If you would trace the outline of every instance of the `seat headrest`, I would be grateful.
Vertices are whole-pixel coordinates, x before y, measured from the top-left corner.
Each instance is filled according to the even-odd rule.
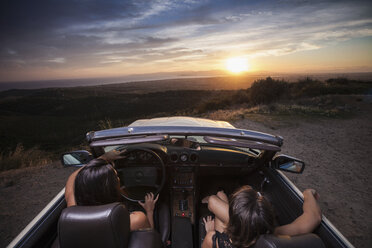
[[[150,230],[140,230],[134,231],[131,233],[131,237],[129,243],[128,248],[160,248],[164,247],[161,238],[160,234],[156,231],[152,229],[148,229]]]
[[[60,217],[58,225],[58,231],[59,243],[61,248],[68,247],[121,247],[127,247],[129,238],[130,224],[129,214],[126,208],[121,203],[111,203],[111,204],[96,206],[75,206],[64,209]]]
[[[312,233],[308,234],[306,234],[297,236],[279,237],[272,234],[269,234],[261,235],[254,246],[254,248],[295,248],[299,247],[306,248],[325,248],[325,246],[321,239],[316,235]]]

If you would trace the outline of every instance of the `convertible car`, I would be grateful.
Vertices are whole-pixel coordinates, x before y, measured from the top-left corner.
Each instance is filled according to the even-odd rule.
[[[273,204],[278,225],[290,223],[302,213],[303,195],[282,171],[294,173],[302,173],[306,164],[298,159],[279,153],[283,142],[283,137],[247,130],[237,129],[227,122],[187,117],[168,117],[139,120],[126,127],[90,132],[86,136],[91,151],[76,151],[63,154],[60,159],[65,166],[82,166],[92,159],[114,150],[121,152],[122,156],[114,162],[121,182],[123,202],[97,206],[77,206],[66,208],[63,189],[10,244],[9,247],[176,247],[200,247],[205,234],[202,217],[210,214],[205,204],[201,204],[201,198],[223,188],[228,195],[241,185],[249,185],[265,194]],[[341,233],[323,215],[321,223],[314,233],[287,238],[266,234],[261,236],[253,247],[353,247]],[[155,230],[144,230],[129,232],[129,212],[140,209],[137,200],[143,200],[147,191],[160,195],[155,212]]]

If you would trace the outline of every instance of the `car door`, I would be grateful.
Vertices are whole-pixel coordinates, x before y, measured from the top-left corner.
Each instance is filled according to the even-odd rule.
[[[303,196],[300,190],[286,177],[284,173],[275,169],[265,167],[263,170],[265,177],[265,182],[263,185],[263,190],[266,196],[268,196],[272,202],[279,225],[284,225],[290,223],[302,214]],[[331,223],[325,216],[322,216],[322,221],[319,227],[314,231],[322,240],[327,247],[332,247],[336,248],[345,247],[354,247]]]

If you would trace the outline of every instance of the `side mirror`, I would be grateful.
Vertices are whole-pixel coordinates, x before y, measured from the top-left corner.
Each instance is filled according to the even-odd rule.
[[[306,164],[302,161],[296,158],[286,155],[278,155],[273,159],[272,164],[273,168],[280,170],[289,172],[294,173],[300,174],[304,171],[305,165]]]
[[[67,153],[62,154],[61,159],[61,163],[65,166],[73,166],[80,167],[86,164],[91,160],[93,159],[93,157],[91,153],[87,151],[83,150],[78,150],[80,151],[75,151]]]

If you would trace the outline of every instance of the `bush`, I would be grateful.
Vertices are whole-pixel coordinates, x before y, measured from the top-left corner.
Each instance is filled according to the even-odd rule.
[[[335,84],[338,85],[347,85],[356,81],[352,80],[350,80],[344,77],[339,77],[337,78],[331,78],[327,80],[326,79],[326,83],[330,84],[331,85]]]
[[[250,103],[250,90],[248,89],[244,90],[238,90],[234,96],[233,95],[233,100],[235,104]]]
[[[204,113],[210,111],[221,109],[223,109],[233,104],[232,98],[230,97],[225,97],[221,99],[216,98],[202,103],[195,109],[197,113]]]
[[[291,95],[293,98],[304,97],[311,97],[319,95],[323,95],[327,93],[326,92],[325,84],[317,80],[313,80],[312,78],[308,77],[306,77],[306,78],[298,80],[298,82],[291,85]]]
[[[270,77],[269,77],[265,79],[256,80],[252,85],[249,91],[250,99],[250,103],[254,105],[261,104],[266,104],[279,100],[283,95],[287,95],[289,91],[289,83],[286,82],[282,80],[275,80]]]
[[[100,120],[98,123],[98,127],[101,129],[110,129],[114,127],[111,120],[107,118],[103,119],[105,120]]]

